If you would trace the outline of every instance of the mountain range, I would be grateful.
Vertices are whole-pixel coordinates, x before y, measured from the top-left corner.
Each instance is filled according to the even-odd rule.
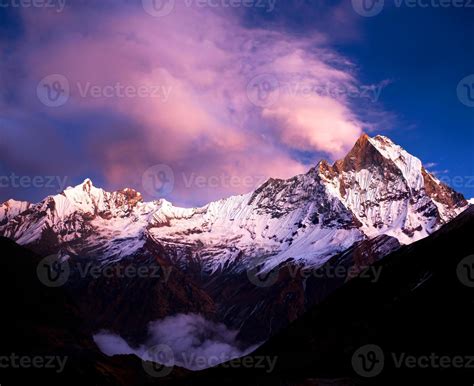
[[[199,208],[177,208],[164,199],[152,202],[144,202],[140,193],[130,188],[111,193],[95,187],[90,179],[55,196],[50,196],[37,204],[9,200],[0,206],[0,234],[34,250],[74,256],[85,255],[109,262],[132,256],[140,251],[148,241],[161,245],[177,264],[185,268],[193,264],[210,273],[230,267],[248,267],[255,259],[264,260],[265,266],[271,268],[289,259],[313,266],[320,266],[334,255],[347,249],[357,242],[383,235],[395,237],[402,244],[408,244],[425,237],[461,213],[468,205],[464,197],[442,183],[422,166],[422,162],[382,135],[374,138],[363,135],[346,157],[330,165],[325,161],[320,162],[306,173],[286,180],[270,179],[253,192],[220,200]]]
[[[180,208],[163,199],[146,203],[139,192],[129,188],[115,192],[108,192],[94,186],[91,179],[35,204],[10,200],[0,205],[0,236],[8,238],[43,257],[54,255],[54,260],[68,265],[69,276],[65,286],[88,330],[95,332],[106,330],[121,337],[132,347],[143,345],[150,335],[150,323],[177,315],[197,315],[235,331],[239,348],[255,347],[267,341],[355,277],[368,271],[374,264],[401,248],[428,237],[457,217],[470,206],[468,201],[425,169],[422,162],[386,137],[362,135],[344,158],[331,164],[323,160],[306,173],[286,180],[270,179],[250,193],[220,200],[199,208]],[[152,277],[114,275],[93,277],[83,274],[90,265],[103,273],[107,268],[119,273],[129,269],[160,273]]]

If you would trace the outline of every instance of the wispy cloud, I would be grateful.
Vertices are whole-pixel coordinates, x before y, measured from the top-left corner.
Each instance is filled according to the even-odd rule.
[[[156,361],[153,350],[157,347],[166,348],[167,356],[165,364],[169,362],[191,370],[201,370],[245,355],[255,350],[257,346],[244,346],[236,340],[237,331],[229,330],[225,325],[206,320],[202,316],[193,314],[181,314],[150,323],[148,329],[149,336],[148,341],[138,347],[133,348],[121,337],[104,331],[95,335],[94,340],[101,350],[108,356],[134,354],[146,361]]]
[[[35,9],[22,11],[23,34],[10,49],[0,68],[7,76],[0,81],[0,87],[10,91],[0,103],[11,116],[15,126],[21,125],[26,134],[38,137],[48,132],[51,139],[44,144],[42,151],[31,151],[26,162],[34,166],[44,153],[63,159],[74,157],[74,162],[64,161],[64,165],[78,164],[77,154],[60,154],[73,143],[85,149],[80,156],[87,157],[87,167],[104,176],[109,187],[119,188],[126,185],[140,189],[141,174],[153,164],[168,164],[177,175],[195,173],[207,177],[226,174],[242,179],[249,176],[287,177],[306,171],[308,167],[297,155],[302,152],[337,158],[350,148],[363,130],[364,124],[354,110],[349,92],[335,94],[320,92],[326,87],[350,90],[360,87],[354,65],[330,47],[325,31],[312,31],[304,36],[291,34],[282,29],[262,29],[243,25],[238,13],[229,10],[188,7],[178,1],[173,13],[165,17],[152,17],[140,7],[94,6],[87,2],[88,6],[67,7],[61,14]],[[35,94],[38,81],[50,74],[62,74],[68,79],[71,97],[64,106],[55,109],[42,105]],[[253,187],[236,185],[193,191],[192,196],[200,203],[228,195],[247,192]],[[124,97],[116,87],[141,88],[167,90],[166,97]],[[189,201],[190,192],[178,178],[171,199],[181,202]],[[13,149],[22,146],[20,137],[1,140]],[[51,127],[38,128],[38,116]],[[6,162],[13,168],[18,164],[12,155]]]

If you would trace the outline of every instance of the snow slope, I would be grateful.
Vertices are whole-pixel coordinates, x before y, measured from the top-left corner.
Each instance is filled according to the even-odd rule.
[[[141,194],[131,189],[110,193],[96,187],[88,180],[57,195],[48,197],[37,205],[4,203],[0,210],[0,219],[7,219],[7,223],[0,227],[0,234],[13,239],[21,244],[36,247],[40,246],[70,254],[93,256],[108,261],[132,256],[151,242],[167,251],[169,256],[184,269],[191,264],[198,264],[202,269],[210,272],[231,267],[244,268],[262,261],[268,269],[291,258],[305,265],[319,266],[335,254],[345,250],[358,241],[385,234],[395,237],[405,245],[425,237],[456,216],[469,205],[463,197],[439,181],[423,168],[421,161],[384,136],[370,137],[363,135],[346,157],[332,165],[322,161],[306,173],[286,180],[270,179],[253,192],[213,202],[201,208],[188,209],[175,207],[166,200],[143,202]]]

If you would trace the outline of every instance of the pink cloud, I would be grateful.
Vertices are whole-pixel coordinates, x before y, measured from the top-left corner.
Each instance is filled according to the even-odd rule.
[[[237,16],[228,12],[181,7],[167,17],[153,18],[140,8],[96,14],[89,10],[66,9],[61,15],[45,14],[39,17],[24,9],[25,38],[18,46],[15,60],[21,60],[28,72],[25,88],[35,84],[46,75],[53,73],[65,74],[71,85],[71,99],[64,107],[46,111],[50,116],[64,118],[73,115],[87,115],[97,111],[112,111],[125,117],[134,124],[114,135],[114,128],[98,126],[97,132],[106,131],[110,136],[94,136],[89,139],[99,167],[112,185],[137,184],[141,173],[154,164],[169,164],[177,174],[213,176],[226,174],[243,178],[247,176],[286,177],[305,171],[308,167],[294,157],[294,151],[322,152],[333,158],[340,156],[352,146],[362,128],[346,99],[318,95],[312,91],[307,96],[291,90],[294,85],[312,89],[316,86],[329,83],[333,84],[352,85],[357,83],[352,64],[345,58],[327,48],[325,35],[319,32],[301,39],[282,32],[242,27]],[[269,74],[279,81],[278,98],[269,106],[254,105],[248,94],[248,81],[261,74]],[[161,86],[160,97],[94,97],[81,95],[88,86],[108,86],[118,84],[135,88],[144,87],[148,90]],[[256,186],[241,185],[197,190],[201,198],[218,198],[224,195],[243,193]],[[190,192],[180,180],[175,193],[176,199],[185,201]],[[24,103],[41,109],[33,90],[23,95]],[[124,130],[129,132],[125,140],[120,135]]]

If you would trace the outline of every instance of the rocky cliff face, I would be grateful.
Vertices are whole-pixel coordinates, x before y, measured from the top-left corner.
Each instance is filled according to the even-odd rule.
[[[346,157],[332,164],[322,161],[306,173],[286,180],[270,179],[253,192],[220,200],[199,208],[179,208],[164,200],[144,202],[140,194],[131,189],[110,193],[95,187],[89,179],[35,205],[10,201],[0,206],[0,234],[43,255],[56,254],[73,262],[91,262],[97,267],[155,266],[172,268],[172,277],[166,282],[140,278],[102,278],[95,280],[74,276],[70,284],[85,314],[93,315],[91,323],[92,328],[108,328],[136,342],[146,333],[146,325],[150,321],[181,312],[194,312],[219,321],[241,331],[241,336],[250,341],[265,338],[299,316],[309,307],[343,284],[348,277],[307,278],[289,274],[303,268],[322,269],[340,266],[346,269],[368,265],[404,244],[409,244],[428,236],[467,208],[468,204],[461,195],[442,183],[425,169],[420,161],[387,138],[380,136],[373,138],[363,135]],[[280,276],[273,285],[262,288],[248,274],[267,274],[276,268]]]

